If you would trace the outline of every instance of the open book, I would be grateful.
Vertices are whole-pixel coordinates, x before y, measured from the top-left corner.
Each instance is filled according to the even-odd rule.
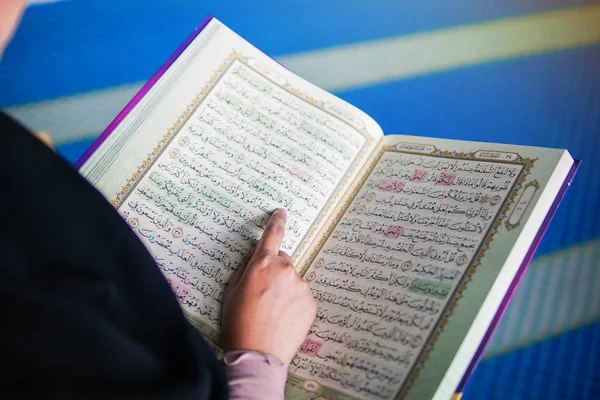
[[[282,249],[292,256],[297,269],[310,286],[319,306],[317,318],[290,366],[286,394],[289,399],[449,399],[462,385],[475,365],[579,164],[564,150],[437,139],[399,135],[384,136],[380,127],[365,113],[294,75],[216,20],[208,17],[134,98],[77,164],[82,174],[107,197],[151,252],[193,324],[218,351],[222,295],[229,278],[261,233],[272,211],[283,206],[289,215]]]

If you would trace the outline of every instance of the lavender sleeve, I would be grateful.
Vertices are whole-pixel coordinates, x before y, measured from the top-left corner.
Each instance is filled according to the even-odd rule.
[[[225,366],[229,390],[229,399],[232,400],[263,400],[267,399],[280,400],[284,400],[284,391],[287,375],[288,365],[284,364],[275,357],[258,352],[246,351],[232,351],[225,353],[223,360]]]

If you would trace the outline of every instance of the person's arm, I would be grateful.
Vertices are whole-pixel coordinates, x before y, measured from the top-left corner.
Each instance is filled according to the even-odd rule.
[[[279,250],[284,234],[286,218],[286,210],[280,209],[273,214],[255,251],[240,267],[229,283],[224,299],[223,312],[223,327],[225,356],[224,360],[230,393],[230,399],[283,399],[288,365],[307,333],[316,315],[317,305],[307,284],[297,273],[289,256],[285,253]]]
[[[275,400],[284,399],[284,388],[287,377],[288,365],[284,364],[275,357],[260,352],[244,351],[232,351],[225,354],[223,358],[226,372],[229,391],[229,400],[259,400],[269,399]]]

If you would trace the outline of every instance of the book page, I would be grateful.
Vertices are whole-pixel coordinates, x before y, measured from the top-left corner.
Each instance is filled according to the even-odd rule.
[[[162,104],[170,108],[172,98],[168,96],[138,107],[155,107],[154,112],[136,110],[82,169],[107,196],[147,247],[171,285],[184,310],[191,316],[196,325],[213,343],[217,343],[223,292],[230,277],[261,234],[272,212],[281,207],[288,211],[288,220],[282,248],[296,260],[308,245],[375,146],[381,134],[369,119],[352,107],[304,82],[255,49],[214,19],[194,42],[204,45],[196,61],[192,60],[183,76],[170,91],[176,102],[192,84],[195,95],[186,99],[186,107],[178,109],[176,114],[161,110]],[[217,58],[219,64],[207,75],[197,76],[196,67]],[[106,156],[121,151],[100,175],[96,172]],[[148,140],[155,135],[154,122],[164,126],[165,118],[170,127],[161,132],[157,141]],[[124,136],[131,139],[123,152],[118,145]],[[134,124],[136,116],[146,113],[149,120]],[[194,50],[193,44],[186,52]]]
[[[441,331],[487,252],[500,229],[505,230],[516,240],[526,217],[538,199],[541,189],[558,163],[563,152],[556,150],[534,150],[535,154],[547,156],[543,162],[497,145],[479,144],[418,138],[418,142],[402,142],[400,137],[385,137],[382,146],[372,159],[371,169],[356,186],[353,195],[339,211],[339,220],[325,235],[321,247],[314,250],[304,276],[319,304],[317,317],[306,339],[291,364],[287,393],[289,398],[306,399],[319,395],[328,399],[390,399],[406,395],[424,361],[430,356]],[[549,167],[532,179],[532,171],[536,163]],[[448,352],[446,361],[452,360],[450,349],[437,346],[438,352]],[[481,269],[492,281],[498,271]],[[427,384],[434,390],[440,381],[430,380]],[[471,311],[482,307],[480,303],[471,305]],[[430,392],[427,397],[420,395],[412,398],[432,398]],[[515,205],[517,192],[523,194]]]

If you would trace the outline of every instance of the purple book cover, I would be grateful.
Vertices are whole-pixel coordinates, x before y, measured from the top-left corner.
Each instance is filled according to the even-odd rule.
[[[198,35],[208,24],[212,20],[212,16],[208,15],[201,23],[185,40],[169,58],[140,90],[117,116],[108,126],[98,138],[75,164],[75,169],[80,169],[83,165],[105,140],[140,101],[172,65]]]
[[[461,393],[469,377],[473,372],[505,311],[519,283],[532,259],[539,244],[566,191],[577,171],[581,160],[576,160],[574,164],[540,228],[530,248],[493,319],[487,331],[464,375],[456,391]],[[83,165],[122,121],[141,100],[172,65],[177,59],[208,24],[213,17],[208,15],[201,23],[184,41],[123,109],[75,164],[75,169],[80,169]]]

